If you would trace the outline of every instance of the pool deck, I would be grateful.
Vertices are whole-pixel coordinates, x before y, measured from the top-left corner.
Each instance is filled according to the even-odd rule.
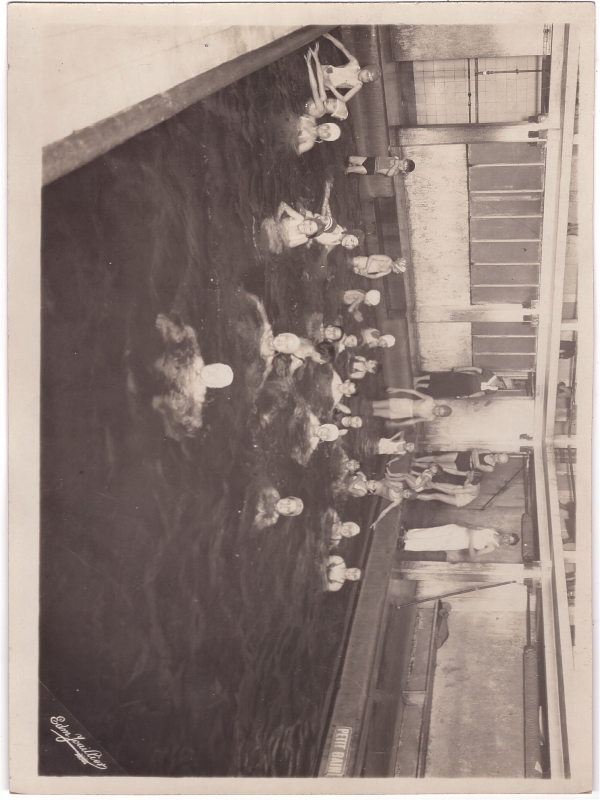
[[[404,508],[400,506],[385,517],[377,527],[372,538],[357,600],[352,609],[353,617],[346,645],[342,671],[333,688],[334,702],[329,719],[319,772],[320,776],[332,775],[330,756],[338,757],[338,765],[345,776],[360,775],[364,758],[364,728],[368,717],[373,687],[389,606],[389,591],[400,526]],[[369,253],[381,252],[381,242],[375,231],[375,198],[379,196],[395,197],[399,223],[400,251],[407,260],[408,268],[404,276],[393,276],[393,280],[402,281],[406,305],[405,313],[391,312],[383,301],[377,311],[377,322],[382,332],[394,334],[397,341],[394,349],[383,353],[384,375],[387,386],[412,388],[414,372],[419,369],[417,348],[410,321],[414,307],[411,274],[410,246],[406,199],[402,179],[358,177],[363,218],[367,234],[367,249]],[[349,104],[358,155],[386,155],[390,144],[383,80],[371,85],[366,85]],[[380,63],[385,70],[385,47],[374,26],[341,29],[344,44],[364,63]],[[416,590],[416,581],[404,581],[399,589],[396,581],[394,597],[406,602],[413,598]],[[400,652],[400,661],[408,671],[413,636],[407,635]],[[386,297],[382,280],[372,283]],[[403,685],[407,675],[398,675],[398,685]],[[411,518],[415,516],[415,510],[411,508]]]

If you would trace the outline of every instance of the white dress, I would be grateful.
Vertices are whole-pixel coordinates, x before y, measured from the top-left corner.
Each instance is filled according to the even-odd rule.
[[[405,551],[443,551],[469,549],[469,535],[466,527],[455,524],[447,524],[447,525],[429,528],[418,528],[407,531],[405,538]],[[496,531],[492,529],[475,530],[473,541],[474,550],[482,550],[489,544],[496,544]]]

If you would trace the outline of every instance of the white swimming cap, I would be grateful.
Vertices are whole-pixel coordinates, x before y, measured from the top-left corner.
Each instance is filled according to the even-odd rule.
[[[388,348],[389,348],[395,345],[396,341],[395,337],[394,336],[389,334],[386,334],[381,336],[379,340],[380,342],[385,341]]]
[[[343,120],[347,119],[348,115],[348,111],[347,104],[343,101],[336,98],[336,103],[335,110],[331,114],[331,116],[338,119]]]
[[[230,366],[220,363],[206,365],[201,371],[200,376],[203,383],[210,388],[223,388],[228,386],[232,383],[234,375],[233,371]]]
[[[327,441],[335,441],[339,436],[339,430],[336,425],[331,423],[327,423],[322,425],[318,427],[317,435],[319,435],[319,431],[327,431],[328,435]]]
[[[342,524],[348,532],[346,534],[342,534],[346,538],[350,538],[355,536],[360,533],[360,527],[357,523],[353,522],[347,522]]]
[[[365,299],[366,303],[371,306],[375,306],[380,303],[381,295],[378,290],[373,289],[366,292]]]
[[[329,135],[326,140],[319,137],[324,141],[330,142],[335,141],[340,138],[341,134],[341,130],[337,124],[333,123],[325,123],[322,125],[318,126],[319,128],[323,127],[327,127],[329,131]]]

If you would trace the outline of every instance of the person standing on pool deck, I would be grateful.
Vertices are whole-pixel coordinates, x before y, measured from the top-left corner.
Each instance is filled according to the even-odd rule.
[[[400,420],[400,424],[404,427],[416,425],[421,422],[431,422],[437,417],[444,417],[452,415],[452,409],[446,405],[437,405],[432,398],[415,390],[398,388],[389,388],[386,392],[391,393],[400,392],[414,396],[409,398],[389,398],[384,400],[372,401],[373,415],[387,419]]]
[[[478,470],[489,473],[493,472],[496,464],[508,464],[509,457],[507,453],[495,453],[488,450],[475,448],[467,451],[437,451],[415,458],[413,464],[421,466],[427,466],[432,463],[439,464],[446,473],[457,475],[466,475],[472,470]]]
[[[499,379],[490,369],[475,367],[456,368],[449,372],[434,372],[415,378],[415,389],[419,389],[430,396],[438,399],[445,398],[473,398],[495,393],[499,388]]]
[[[358,256],[351,259],[351,263],[354,273],[372,280],[382,278],[392,273],[399,274],[406,272],[406,259],[403,258],[393,259],[389,256],[384,254],[376,254],[369,256]]]
[[[468,528],[455,524],[450,524],[431,528],[418,528],[407,530],[403,536],[404,550],[409,551],[451,551],[468,550],[470,560],[474,560],[478,557],[492,552],[502,545],[508,545],[515,546],[521,539],[515,534],[502,534],[493,529],[485,528]]]
[[[396,156],[350,156],[346,170],[346,174],[372,175],[378,174],[388,177],[394,177],[400,174],[407,174],[415,170],[415,164],[412,160],[403,158]]]
[[[368,65],[361,67],[355,56],[348,51],[342,43],[330,34],[323,34],[331,42],[348,58],[347,64],[341,67],[320,64],[318,53],[319,47],[318,41],[313,50],[313,56],[317,73],[321,72],[324,88],[334,94],[336,98],[346,103],[360,91],[365,83],[373,82],[381,77],[381,69],[375,65]],[[349,89],[344,96],[337,89]]]

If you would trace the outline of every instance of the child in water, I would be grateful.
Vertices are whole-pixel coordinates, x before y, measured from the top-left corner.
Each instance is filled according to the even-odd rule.
[[[306,113],[316,119],[318,119],[326,114],[330,114],[334,119],[345,120],[348,116],[348,109],[345,101],[337,98],[328,98],[324,86],[323,76],[321,70],[316,69],[316,76],[311,65],[311,59],[315,58],[317,51],[310,48],[305,57],[312,94],[312,99],[305,104]]]
[[[325,89],[332,92],[337,99],[347,102],[359,92],[365,83],[373,82],[381,77],[381,70],[375,65],[368,65],[361,67],[355,56],[349,52],[341,42],[330,34],[324,34],[324,38],[328,39],[348,58],[348,62],[343,66],[339,67],[321,64],[318,55],[319,47],[318,43],[314,46],[313,55],[317,75],[321,74]],[[338,89],[348,89],[347,93],[343,96]]]
[[[365,291],[358,289],[349,289],[344,292],[343,299],[343,303],[348,306],[348,312],[359,322],[363,321],[363,313],[357,309],[363,304],[367,306],[374,307],[380,303],[381,295],[378,290],[373,290]]]
[[[369,360],[362,356],[358,355],[354,357],[354,361],[352,365],[352,371],[349,377],[354,380],[362,380],[367,373],[374,375],[378,373],[381,368],[381,364],[379,361],[372,359]]]
[[[299,498],[291,496],[285,498],[281,498],[279,492],[273,487],[268,487],[262,493],[257,504],[257,512],[254,523],[257,528],[262,530],[273,525],[279,519],[280,515],[292,517],[301,514],[304,508],[303,501]]]

